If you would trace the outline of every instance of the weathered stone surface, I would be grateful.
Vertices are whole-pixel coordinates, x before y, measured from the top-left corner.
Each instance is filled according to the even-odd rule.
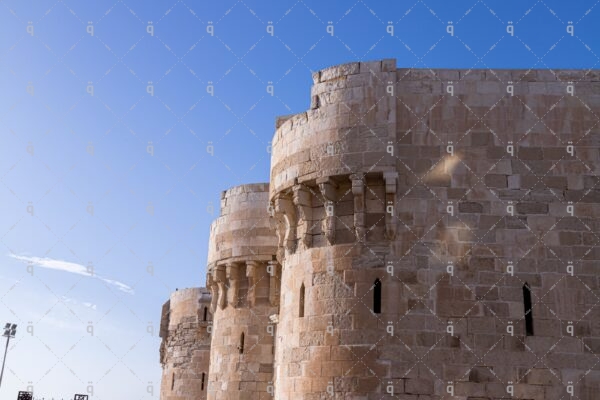
[[[220,217],[211,225],[208,284],[214,309],[207,394],[209,399],[324,399],[332,389],[335,399],[382,399],[394,388],[394,399],[435,400],[447,397],[446,387],[451,380],[457,398],[475,400],[507,398],[507,382],[513,382],[515,399],[557,399],[566,396],[565,382],[572,381],[580,399],[594,399],[600,389],[600,312],[598,308],[600,246],[600,143],[595,115],[600,114],[600,71],[503,70],[429,70],[397,69],[395,59],[344,64],[313,73],[310,111],[278,119],[273,140],[270,184],[242,185],[223,192]],[[193,376],[206,367],[206,349],[190,338],[198,323],[188,318],[197,305],[171,300],[171,319],[182,323],[161,325],[163,373],[161,398],[171,400],[202,398]],[[577,99],[565,95],[565,79],[577,80]],[[525,303],[531,294],[533,333],[526,325]],[[507,81],[513,81],[516,96],[505,96]],[[172,371],[182,375],[170,391]],[[453,81],[455,96],[445,89]],[[389,96],[389,81],[395,96]]]
[[[482,213],[484,209],[483,205],[481,203],[475,202],[461,202],[463,203],[459,203],[459,211],[465,213]]]
[[[494,174],[487,174],[485,177],[485,182],[488,187],[493,188],[505,188],[508,186],[507,181],[507,177],[506,175]]]
[[[211,298],[209,291],[204,288],[190,288],[177,291],[171,294],[170,299],[165,305],[161,321],[161,363],[163,367],[160,396],[161,399],[207,399],[209,365],[211,349],[211,338],[210,331],[212,324],[212,314],[209,310]]]
[[[524,202],[516,204],[516,209],[519,214],[548,214],[548,204],[537,202]]]

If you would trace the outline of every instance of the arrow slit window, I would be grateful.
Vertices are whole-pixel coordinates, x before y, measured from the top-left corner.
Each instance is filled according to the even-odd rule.
[[[374,283],[373,294],[373,313],[377,314],[381,313],[381,304],[382,290],[382,286],[381,281],[377,278]]]
[[[305,287],[303,283],[300,288],[299,307],[299,317],[304,317],[305,297]]]
[[[529,284],[526,282],[523,286],[524,310],[525,315],[525,319],[526,335],[529,336],[533,336],[533,320],[532,311],[531,290]]]

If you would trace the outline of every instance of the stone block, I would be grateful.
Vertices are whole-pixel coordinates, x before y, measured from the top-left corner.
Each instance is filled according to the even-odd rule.
[[[459,205],[459,212],[464,213],[481,213],[485,210],[483,204],[476,202],[460,202]]]
[[[487,146],[491,144],[493,144],[493,137],[492,133],[488,131],[483,131],[485,132],[473,132],[469,135],[471,135],[471,145],[474,146]]]
[[[582,238],[581,233],[577,232],[559,232],[559,239],[560,245],[567,246],[580,245],[582,242]]]
[[[543,158],[543,151],[541,147],[525,147],[519,146],[517,154],[517,157],[522,160],[542,160]]]
[[[396,71],[396,59],[386,59],[382,60],[382,72],[391,72]]]
[[[543,178],[543,182],[546,187],[551,188],[558,189],[562,190],[567,188],[567,177],[563,176],[547,176]]]
[[[439,316],[444,317],[465,317],[467,314],[472,315],[481,315],[481,305],[471,301],[462,301],[456,300],[454,301],[438,301],[436,308],[436,312]]]
[[[510,189],[520,189],[521,187],[521,176],[519,175],[511,175],[507,177],[507,187]]]
[[[405,393],[410,394],[433,394],[433,387],[434,389],[433,379],[415,378],[409,378],[405,380]]]
[[[517,213],[522,214],[547,214],[549,209],[548,204],[544,203],[534,202],[523,202],[516,204],[516,209]]]
[[[561,382],[560,373],[554,370],[545,368],[533,368],[531,369],[527,369],[526,373],[523,377],[524,382],[531,385],[550,385]]]
[[[568,156],[570,157],[566,150],[566,147],[547,147],[543,148],[543,158],[549,160],[562,160],[566,158]]]
[[[373,73],[377,73],[381,72],[382,65],[382,61],[372,61],[368,62],[360,62],[360,66],[359,69],[361,74],[366,73],[370,74]]]
[[[487,157],[490,159],[501,159],[505,158],[509,155],[508,154],[505,147],[497,146],[488,146],[487,149]]]
[[[506,188],[507,186],[507,177],[506,175],[494,174],[486,174],[484,179],[486,186],[487,186],[491,188]]]
[[[494,269],[495,263],[495,259],[493,258],[475,257],[470,257],[469,260],[469,268],[480,271],[483,270],[493,271]]]
[[[356,74],[360,73],[360,63],[354,62],[331,67],[320,71],[320,82],[324,82],[345,76]]]

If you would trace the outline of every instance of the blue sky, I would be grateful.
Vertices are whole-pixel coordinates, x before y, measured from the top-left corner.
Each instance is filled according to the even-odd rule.
[[[1,0],[0,9],[0,320],[19,324],[17,337],[11,342],[1,397],[11,398],[31,384],[38,396],[71,398],[92,385],[96,399],[157,398],[160,381],[158,328],[161,306],[175,288],[203,285],[209,224],[217,216],[221,191],[237,184],[268,181],[270,156],[267,151],[277,115],[299,113],[308,108],[312,71],[343,62],[392,58],[403,68],[598,68],[600,11],[596,1],[365,1],[245,1],[49,0]],[[507,35],[509,20],[516,27],[514,36]],[[454,26],[454,37],[445,32],[450,20]],[[274,96],[267,93],[267,85],[273,84]],[[207,34],[207,25],[213,25],[214,35]],[[566,33],[571,20],[575,34]],[[333,36],[327,33],[327,25],[333,25]],[[386,32],[391,20],[394,34]]]

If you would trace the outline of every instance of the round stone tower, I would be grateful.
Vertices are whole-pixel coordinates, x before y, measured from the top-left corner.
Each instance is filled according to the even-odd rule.
[[[222,193],[220,215],[211,225],[208,260],[207,284],[212,294],[211,310],[214,314],[209,380],[208,399],[265,399],[274,392],[273,371],[275,324],[279,301],[279,286],[281,269],[275,258],[277,240],[268,208],[268,183],[239,185]]]
[[[394,60],[370,63],[355,63],[334,67],[315,73],[311,109],[304,113],[279,119],[273,141],[270,199],[275,212],[280,240],[279,261],[283,264],[281,305],[276,346],[276,399],[318,399],[321,394],[338,393],[336,399],[349,399],[345,393],[357,394],[373,392],[379,385],[376,373],[380,375],[390,366],[377,362],[376,352],[368,349],[381,340],[380,327],[386,319],[372,316],[371,287],[377,278],[383,280],[387,254],[396,235],[396,222],[386,208],[395,204],[397,185],[396,159],[390,150],[396,142],[396,97],[387,92],[394,89],[396,69]],[[388,302],[383,305],[383,313],[397,313],[397,306]],[[398,300],[400,291],[387,286],[386,296]],[[361,282],[355,284],[357,273]]]
[[[161,349],[161,363],[163,367],[160,400],[191,400],[206,399],[210,353],[212,314],[210,310],[211,297],[209,291],[204,288],[188,288],[173,292],[163,307],[160,334],[162,338]]]

